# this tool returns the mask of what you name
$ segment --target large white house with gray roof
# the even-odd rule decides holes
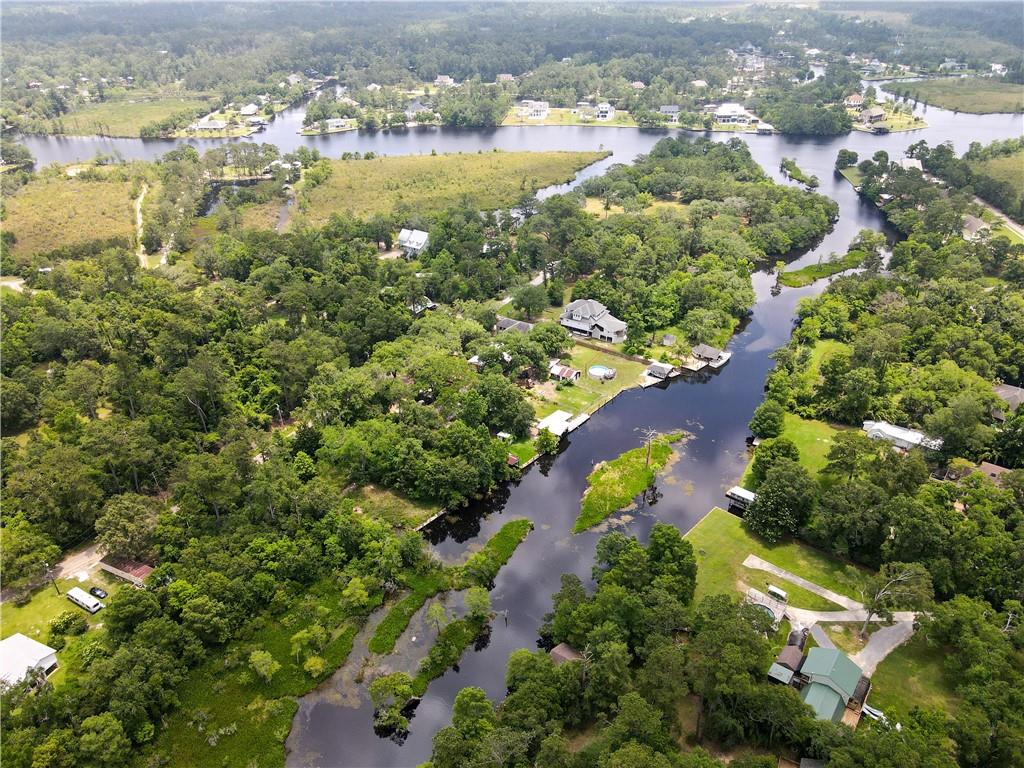
[[[620,343],[625,341],[627,333],[627,323],[613,316],[601,302],[589,299],[579,299],[570,303],[563,312],[560,318],[560,324],[574,333],[585,335],[605,342]]]

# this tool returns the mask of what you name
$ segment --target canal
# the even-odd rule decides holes
[[[458,668],[433,681],[414,714],[408,736],[401,742],[377,736],[372,727],[372,708],[363,686],[352,692],[352,676],[340,674],[301,700],[287,744],[289,766],[323,765],[356,768],[414,766],[430,758],[432,736],[450,722],[451,704],[462,686],[480,686],[495,700],[503,698],[506,661],[512,650],[537,647],[537,631],[563,573],[574,573],[588,582],[597,533],[570,534],[592,466],[640,444],[639,428],[682,429],[693,435],[681,449],[681,458],[659,482],[650,502],[614,522],[620,529],[644,539],[654,521],[665,521],[687,532],[712,506],[724,504],[723,491],[738,480],[746,464],[747,421],[761,400],[764,380],[773,365],[770,354],[788,340],[797,303],[824,290],[826,281],[799,289],[773,290],[774,278],[763,269],[752,276],[757,298],[752,316],[731,341],[732,361],[720,371],[677,379],[667,387],[625,391],[568,438],[559,456],[533,465],[519,482],[499,490],[493,497],[430,526],[424,533],[439,556],[453,561],[484,541],[510,519],[527,516],[536,526],[499,575],[491,596],[497,616],[488,640],[465,652]],[[819,176],[819,192],[837,201],[841,214],[832,231],[815,247],[791,259],[798,265],[813,263],[832,252],[841,252],[862,227],[889,232],[877,208],[863,201],[832,168],[839,148],[848,148],[866,158],[880,149],[899,159],[908,145],[924,138],[932,145],[949,140],[960,153],[972,142],[1019,137],[1023,128],[1021,115],[965,115],[924,107],[917,109],[930,126],[918,131],[877,136],[856,132],[840,137],[742,136],[756,159],[777,182],[788,183],[778,171],[782,157],[792,157],[805,172]],[[298,107],[285,112],[254,140],[276,144],[285,152],[306,144],[331,157],[355,151],[392,155],[503,150],[609,149],[614,156],[583,171],[576,181],[602,172],[613,162],[629,162],[669,132],[597,127],[512,127],[483,131],[425,128],[383,133],[352,132],[319,137],[299,137],[303,109]],[[155,159],[176,142],[134,139],[27,137],[24,141],[40,164],[88,159],[99,153],[116,153],[125,158]],[[402,640],[410,653],[425,651],[427,637]],[[187,141],[202,151],[223,141]],[[731,134],[714,133],[716,139],[727,140]],[[546,192],[566,191],[569,184]]]

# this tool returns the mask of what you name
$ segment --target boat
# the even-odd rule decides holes
[[[731,359],[732,353],[724,350],[718,357],[713,360],[708,362],[708,366],[714,369],[718,369],[723,366]]]

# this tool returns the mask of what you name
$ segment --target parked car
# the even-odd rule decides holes
[[[95,597],[100,599],[104,599],[108,597],[108,593],[100,587],[93,587],[89,589],[89,593]]]

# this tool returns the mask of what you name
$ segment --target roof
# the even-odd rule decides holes
[[[601,302],[590,299],[577,299],[566,306],[563,312],[563,316],[577,312],[585,319],[590,318],[596,319],[609,311]]]
[[[801,699],[814,710],[816,719],[837,722],[841,717],[845,704],[840,695],[827,685],[816,682],[812,682],[804,687],[801,692]]]
[[[881,107],[875,106],[864,110],[860,113],[860,117],[884,116],[885,112]]]
[[[862,94],[858,93],[850,94],[846,99],[847,103],[855,104],[859,104],[863,102],[864,98]]]
[[[596,320],[595,325],[612,334],[623,332],[627,331],[627,323],[615,317],[608,312]]]
[[[985,475],[997,483],[999,483],[1003,475],[1012,471],[1011,469],[987,462],[981,462],[978,467],[978,471]]]
[[[569,366],[563,365],[554,360],[549,366],[549,374],[554,377],[560,379],[571,379],[580,376],[580,371]]]
[[[786,645],[779,653],[776,660],[776,664],[787,668],[795,672],[800,671],[804,658],[803,653],[797,645]]]
[[[20,633],[16,633],[0,641],[0,679],[9,684],[14,685],[22,681],[29,670],[40,665],[45,660],[56,653],[54,649],[28,637]]]
[[[972,234],[975,234],[989,225],[981,219],[972,215],[965,215],[964,220],[963,229]]]
[[[556,436],[561,436],[567,431],[569,423],[572,419],[572,414],[561,410],[557,410],[540,420],[537,425],[538,431],[546,429]]]
[[[680,112],[680,107],[677,105],[663,105],[659,107],[659,112],[662,114],[675,114]]]
[[[400,247],[418,250],[425,248],[429,240],[429,234],[425,231],[414,229],[402,229],[399,234],[398,242]]]
[[[563,642],[552,648],[549,654],[556,666],[557,665],[570,661],[582,660],[583,656],[569,644]]]
[[[702,343],[693,347],[692,351],[694,356],[705,359],[712,360],[716,359],[722,354],[722,350],[710,346]]]
[[[916,158],[904,158],[899,161],[899,166],[904,170],[917,169],[915,170],[923,171],[922,162]]]
[[[942,446],[942,440],[930,438],[919,431],[890,424],[884,421],[877,421],[865,420],[862,429],[873,439],[884,439],[890,442],[906,444],[939,450]]]
[[[1024,403],[1024,388],[1022,388],[1007,384],[998,384],[993,387],[995,394],[1008,404],[1011,410],[1015,410]]]
[[[836,649],[828,649],[816,646],[809,651],[800,670],[802,674],[812,680],[828,685],[844,698],[843,704],[853,697],[862,676],[861,668],[842,652]]]
[[[746,109],[741,104],[728,102],[720,105],[715,111],[716,114],[741,115],[747,114]]]
[[[143,580],[153,572],[154,567],[140,561],[124,558],[118,558],[109,556],[101,559],[101,565],[106,565],[116,569],[136,579]]]
[[[502,316],[497,316],[495,328],[498,332],[509,330],[513,330],[520,333],[527,333],[535,326],[530,323]]]
[[[654,361],[648,366],[648,370],[651,371],[666,374],[666,375],[672,372],[673,368],[672,364]]]
[[[776,681],[785,685],[789,685],[793,678],[795,672],[777,663],[773,663],[769,669],[767,675],[770,680]]]

